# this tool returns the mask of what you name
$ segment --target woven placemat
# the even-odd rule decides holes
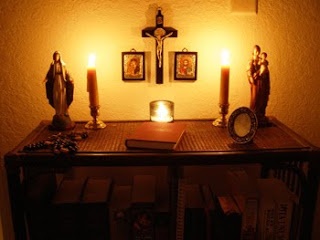
[[[175,151],[178,152],[186,152],[191,151],[195,152],[200,151],[225,151],[248,150],[257,150],[262,149],[266,150],[277,149],[288,149],[303,148],[304,146],[282,129],[275,125],[264,128],[259,128],[251,144],[235,144],[233,140],[229,135],[227,128],[214,127],[211,120],[181,120],[180,122],[186,123],[187,127],[185,133]],[[120,152],[143,151],[141,150],[126,149],[125,142],[127,136],[134,131],[137,126],[143,122],[139,121],[121,121],[119,122],[106,122],[106,128],[97,130],[87,130],[85,127],[86,122],[77,122],[74,131],[78,132],[87,131],[89,137],[78,142],[79,149],[78,152]],[[47,138],[55,132],[50,131],[48,127],[43,126],[35,137],[29,139],[30,143],[39,141]]]

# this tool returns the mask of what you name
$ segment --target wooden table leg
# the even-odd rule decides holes
[[[303,227],[302,225],[302,231],[300,235],[303,239],[312,239],[312,230],[317,201],[317,196],[319,184],[319,182],[320,164],[315,161],[314,161],[309,162],[309,163],[307,179],[307,183],[306,196],[303,203],[305,207],[302,218]]]
[[[16,166],[11,166],[8,164],[5,165],[6,169],[7,178],[9,197],[11,205],[11,212],[12,218],[15,237],[16,240],[26,240],[27,238],[25,221],[24,206],[24,199],[23,188],[20,179],[20,168]]]

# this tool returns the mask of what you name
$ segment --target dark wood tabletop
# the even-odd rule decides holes
[[[184,164],[229,164],[241,162],[255,162],[287,160],[294,157],[303,157],[307,162],[308,158],[308,153],[313,153],[314,147],[273,117],[271,126],[258,129],[252,143],[244,144],[235,143],[230,136],[227,128],[216,127],[212,125],[212,120],[177,120],[186,123],[187,127],[185,133],[176,149],[171,151],[140,149],[128,149],[125,145],[125,139],[142,121],[126,121],[106,122],[106,128],[97,130],[89,130],[85,128],[86,122],[82,121],[77,122],[73,132],[88,132],[88,137],[77,142],[78,146],[78,151],[74,154],[65,154],[69,156],[58,155],[53,153],[46,149],[42,149],[34,151],[23,151],[24,146],[42,141],[59,132],[50,130],[50,121],[41,121],[39,125],[13,150],[6,155],[6,164],[22,165],[37,164],[48,164],[61,158],[66,159],[72,159],[72,165],[157,165]],[[240,156],[246,157],[239,160]],[[66,135],[69,132],[61,132]]]

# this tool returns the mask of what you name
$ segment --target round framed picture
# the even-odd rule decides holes
[[[229,118],[228,123],[228,130],[230,135],[236,143],[243,144],[250,143],[255,135],[258,127],[258,121],[256,116],[254,112],[247,107],[241,107],[233,111]]]

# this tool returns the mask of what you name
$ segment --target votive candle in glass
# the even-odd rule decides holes
[[[172,101],[166,100],[156,100],[151,102],[150,103],[150,120],[156,122],[172,122],[174,119],[174,104]]]

